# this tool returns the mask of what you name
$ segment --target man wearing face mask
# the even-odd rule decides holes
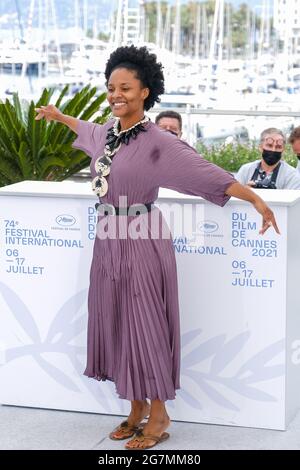
[[[300,126],[299,126],[295,128],[294,128],[289,137],[289,140],[288,140],[292,147],[292,148],[298,159],[298,163],[297,168],[298,172],[300,172]]]
[[[269,128],[261,132],[259,149],[262,154],[262,159],[243,165],[237,173],[236,178],[241,184],[247,185],[253,188],[266,189],[300,189],[300,176],[298,171],[282,159],[282,155],[285,147],[285,136],[279,129],[273,128]]]

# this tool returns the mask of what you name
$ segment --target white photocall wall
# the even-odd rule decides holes
[[[289,211],[299,209],[298,198],[294,193],[280,204],[278,192],[273,202],[281,235],[270,229],[263,237],[258,235],[261,218],[249,204],[232,200],[223,208],[169,191],[161,191],[158,204],[168,219],[168,205],[173,204],[179,218],[184,204],[188,204],[197,220],[195,224],[174,227],[174,245],[178,269],[182,340],[181,388],[175,402],[167,403],[172,419],[221,424],[285,429],[288,415],[295,413],[299,393],[288,392],[289,377],[294,389],[299,392],[299,375],[297,338],[300,329],[295,304],[291,300],[300,257],[296,239],[288,240]],[[112,383],[96,381],[81,375],[85,367],[88,282],[96,220],[95,203],[89,187],[78,184],[59,186],[48,183],[25,182],[0,192],[0,402],[4,404],[126,415],[128,403],[118,399]]]

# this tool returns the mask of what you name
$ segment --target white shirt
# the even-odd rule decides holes
[[[300,189],[300,161],[298,165],[299,171],[293,167],[283,160],[281,162],[276,181],[276,189]],[[241,184],[246,185],[251,179],[258,165],[261,160],[258,160],[242,165],[235,177]]]

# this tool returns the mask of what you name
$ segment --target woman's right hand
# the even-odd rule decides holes
[[[47,122],[59,120],[59,118],[62,114],[60,110],[53,105],[49,105],[45,106],[41,106],[40,108],[35,108],[35,111],[38,113],[34,120],[40,120],[44,118],[45,118]]]

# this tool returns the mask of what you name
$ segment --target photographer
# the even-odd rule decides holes
[[[300,176],[296,169],[295,169],[282,159],[282,155],[285,147],[285,136],[281,131],[275,128],[268,128],[261,133],[259,149],[262,153],[262,159],[243,165],[237,173],[236,178],[241,184],[247,185],[253,188],[270,189],[300,189]]]

